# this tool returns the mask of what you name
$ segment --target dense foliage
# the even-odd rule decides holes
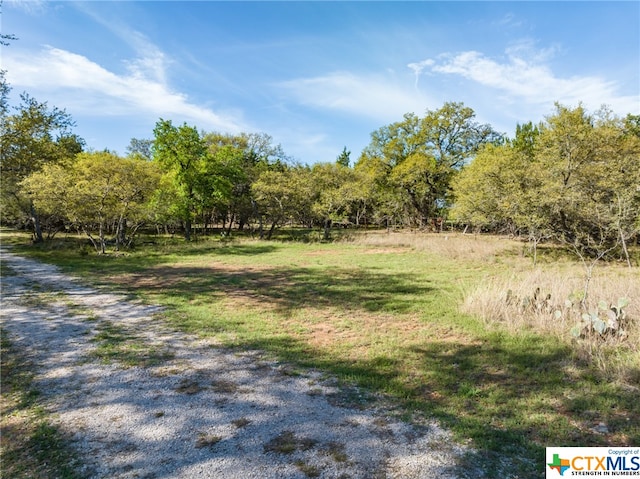
[[[639,118],[630,115],[625,119],[617,118],[605,109],[590,115],[581,106],[572,109],[557,104],[555,113],[538,125],[528,124],[518,127],[515,138],[503,145],[486,147],[478,155],[475,160],[458,175],[454,182],[456,201],[453,214],[459,220],[492,230],[500,229],[527,235],[534,244],[544,239],[554,239],[568,245],[582,257],[603,257],[619,248],[628,260],[627,243],[639,236],[640,228],[640,136],[635,128]]]
[[[296,163],[266,134],[229,135],[216,132],[203,132],[186,124],[177,126],[161,118],[153,131],[153,139],[132,139],[125,158],[112,152],[83,152],[85,142],[73,133],[74,122],[66,112],[23,94],[21,104],[11,109],[7,103],[8,86],[2,77],[1,147],[0,166],[2,177],[2,223],[32,228],[34,241],[41,241],[61,230],[84,231],[100,253],[110,241],[118,247],[130,245],[141,226],[182,233],[187,240],[216,226],[226,234],[248,228],[261,237],[270,238],[276,228],[286,225],[323,228],[323,238],[330,239],[332,226],[392,226],[442,230],[444,226],[524,235],[535,245],[547,238],[562,242],[584,257],[601,258],[615,251],[627,256],[627,245],[638,239],[640,228],[640,116],[615,117],[606,109],[590,114],[581,106],[570,108],[560,105],[542,123],[519,125],[512,140],[498,133],[489,125],[476,123],[474,110],[461,103],[446,103],[438,110],[427,110],[422,117],[409,112],[403,119],[372,132],[370,142],[353,165],[346,147],[331,161],[310,166]]]
[[[39,172],[45,165],[57,165],[81,152],[85,142],[71,131],[75,123],[66,112],[55,107],[50,109],[46,103],[40,103],[24,93],[21,97],[22,103],[11,116],[4,108],[0,117],[0,164],[2,220],[16,225],[30,221],[34,229],[34,240],[38,242],[43,241],[40,216],[30,196],[29,197],[19,183],[30,175]],[[3,96],[8,92],[3,88]]]

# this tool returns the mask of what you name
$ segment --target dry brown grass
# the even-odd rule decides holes
[[[403,231],[390,231],[388,232],[369,232],[351,237],[349,241],[355,244],[380,249],[390,249],[394,251],[405,249],[428,252],[435,255],[456,260],[479,260],[492,261],[498,256],[508,251],[521,251],[522,243],[500,236],[453,233],[430,233]]]
[[[581,304],[584,293],[586,272],[580,263],[562,262],[535,267],[514,259],[513,270],[508,274],[488,277],[465,295],[462,311],[482,317],[487,323],[514,332],[524,330],[530,330],[559,337],[573,346],[578,354],[604,372],[626,382],[629,371],[640,371],[640,273],[637,268],[629,268],[617,265],[602,265],[596,268],[589,286],[585,305]],[[605,340],[598,335],[577,339],[571,334],[571,328],[580,322],[582,313],[598,311],[598,302],[616,305],[619,298],[627,298],[630,304],[625,308],[626,316],[625,328],[628,336],[623,339],[609,337]]]
[[[528,330],[559,337],[573,348],[577,355],[592,363],[600,370],[623,381],[638,382],[639,378],[629,378],[629,372],[640,371],[640,270],[619,264],[599,263],[594,270],[585,305],[581,301],[584,296],[586,271],[581,262],[549,246],[542,264],[534,267],[528,250],[526,243],[499,236],[452,233],[430,233],[399,231],[384,232],[369,232],[351,237],[351,243],[378,250],[410,250],[421,251],[456,261],[492,264],[485,271],[486,277],[464,293],[463,312],[480,317],[489,325],[514,333]],[[625,310],[627,319],[625,325],[628,336],[622,339],[609,337],[605,341],[599,336],[576,339],[571,333],[571,328],[580,322],[583,312],[597,311],[600,301],[615,305],[619,298],[627,298],[629,303]]]

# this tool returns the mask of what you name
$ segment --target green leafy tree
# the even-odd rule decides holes
[[[26,220],[31,222],[33,229],[33,238],[35,242],[43,241],[40,215],[29,197],[25,196],[19,185],[22,180],[41,169],[44,165],[58,163],[71,158],[82,151],[85,142],[71,131],[75,124],[67,112],[54,107],[50,109],[46,103],[41,103],[24,93],[21,97],[21,103],[14,114],[3,114],[0,118],[0,152],[1,198],[3,214],[3,221],[18,224]]]
[[[114,208],[112,215],[112,225],[114,221],[116,226],[114,235],[116,251],[122,245],[127,246],[131,245],[138,229],[152,219],[150,200],[158,187],[161,174],[156,164],[142,158],[136,157],[120,158],[113,154],[113,159],[106,158],[109,162],[104,169],[104,173],[110,175],[110,181],[113,182]],[[81,160],[78,165],[87,165],[90,169],[86,172],[90,174],[92,159],[88,159],[85,164]]]
[[[158,187],[150,199],[150,208],[152,220],[159,235],[162,233],[168,234],[182,229],[181,214],[181,198],[174,178],[166,174],[162,174],[160,178]]]
[[[153,144],[153,140],[149,139],[142,139],[132,138],[129,144],[126,149],[126,155],[130,157],[134,157],[146,160],[147,161],[152,161],[153,157],[152,152]]]
[[[604,109],[593,115],[588,114],[582,106],[571,109],[557,104],[555,114],[548,117],[541,130],[536,151],[536,159],[547,177],[541,189],[541,207],[557,238],[570,245],[581,255],[591,257],[604,255],[620,243],[620,232],[617,224],[620,219],[616,205],[619,199],[628,198],[629,204],[637,204],[637,174],[639,166],[637,159],[637,143],[633,136],[625,135],[621,120],[613,117]],[[624,224],[636,222],[634,217],[624,219]]]
[[[105,254],[108,230],[112,231],[116,249],[123,244],[130,244],[137,229],[150,218],[149,200],[158,186],[160,174],[155,164],[135,158],[121,158],[109,152],[80,153],[74,160],[63,163],[52,163],[48,164],[22,181],[21,185],[29,194],[36,207],[44,212],[63,216],[64,220],[86,234],[93,244],[97,252]]]
[[[271,239],[272,235],[276,228],[291,220],[299,221],[310,212],[313,192],[310,168],[299,166],[274,168],[264,171],[252,185],[252,193],[255,197],[256,207],[260,222],[260,237]],[[272,224],[266,234],[262,227],[263,217]]]
[[[428,110],[422,119],[414,114],[406,114],[402,121],[383,127],[372,133],[372,141],[360,157],[359,161],[367,164],[376,171],[376,181],[379,187],[389,189],[393,195],[400,195],[398,199],[387,202],[395,214],[408,211],[407,205],[413,210],[410,220],[421,226],[427,226],[431,218],[441,215],[450,202],[450,186],[453,176],[465,163],[471,159],[484,144],[500,142],[502,137],[488,125],[476,123],[474,111],[460,103],[446,103],[440,109],[432,111]]]
[[[640,137],[640,115],[636,115],[628,114],[624,120],[623,125],[625,135],[630,136]]]
[[[532,247],[535,264],[537,257],[537,247],[540,242],[551,237],[551,229],[544,213],[540,191],[546,176],[540,165],[535,161],[534,150],[538,129],[531,124],[518,125],[515,140],[502,145],[487,145],[477,155],[471,164],[462,169],[452,182],[456,200],[451,214],[458,221],[472,225],[476,228],[486,228],[492,231],[505,230],[512,234],[526,235]]]
[[[223,223],[228,222],[228,234],[235,221],[239,230],[243,230],[245,226],[256,213],[255,199],[252,194],[251,185],[263,172],[289,161],[280,145],[274,145],[271,137],[263,133],[243,133],[239,135],[231,135],[216,133],[209,133],[203,136],[211,155],[218,159],[224,167],[228,185],[227,194],[220,197],[216,207],[222,217]]]
[[[355,165],[354,170],[358,183],[357,187],[361,198],[359,207],[361,214],[370,216],[371,222],[388,226],[396,219],[404,217],[403,210],[405,203],[401,192],[391,186],[388,180],[390,168],[381,158],[363,154]]]
[[[339,193],[344,199],[347,205],[347,210],[350,221],[354,223],[357,228],[362,225],[366,226],[370,218],[373,214],[375,205],[375,183],[367,175],[365,170],[361,169],[352,169],[350,173],[341,187]]]
[[[346,167],[350,167],[350,156],[351,152],[347,150],[346,145],[338,157],[337,156],[336,163],[339,165]]]
[[[593,268],[599,260],[621,250],[627,255],[627,263],[631,265],[626,246],[626,240],[638,234],[638,216],[640,212],[640,192],[638,188],[640,177],[639,149],[638,137],[625,131],[625,123],[605,108],[591,115],[581,106],[570,108],[557,104],[555,113],[548,117],[541,130],[536,156],[548,178],[541,190],[542,208],[556,239],[570,246],[585,265],[586,277],[582,303],[586,305]]]
[[[511,173],[514,166],[514,153],[511,147],[490,145],[481,150],[471,164],[463,169],[456,177],[452,184],[456,199],[452,212],[454,219],[460,222],[470,224],[477,228],[485,227],[495,231],[503,226],[508,227],[516,225],[516,220],[511,216],[516,204],[512,195]]]
[[[345,194],[348,190],[346,186],[349,180],[353,179],[353,170],[341,164],[335,163],[319,163],[314,165],[311,171],[311,178],[314,192],[312,209],[315,214],[323,225],[324,239],[329,241],[330,237],[331,226],[335,222],[343,222],[348,219],[349,197]]]
[[[242,151],[232,145],[227,145],[214,149],[210,149],[202,165],[197,191],[200,204],[200,211],[206,224],[208,218],[214,218],[217,212],[222,213],[224,220],[228,219],[230,228],[233,220],[229,215],[229,207],[233,203],[232,194],[236,182],[242,181],[243,173],[241,168],[242,160]]]
[[[604,108],[591,115],[581,106],[570,108],[557,104],[554,113],[538,126],[526,125],[517,129],[516,138],[508,144],[483,150],[470,165],[463,170],[455,181],[456,202],[455,213],[461,218],[483,225],[506,223],[514,225],[521,232],[526,232],[534,246],[534,262],[537,242],[550,238],[569,246],[582,261],[586,271],[583,304],[586,304],[592,272],[597,262],[603,258],[621,253],[631,268],[627,243],[640,234],[640,137],[635,133],[633,117],[619,118]]]
[[[250,186],[250,177],[249,166],[246,161],[245,150],[247,146],[244,137],[218,133],[206,133],[203,138],[208,148],[209,156],[213,159],[212,163],[217,165],[217,173],[225,176],[224,193],[211,197],[206,210],[207,214],[204,220],[205,225],[216,216],[221,218],[223,222],[223,229],[228,222],[227,234],[229,234],[232,226],[237,217],[246,212],[247,208],[251,211],[250,199],[248,193]]]
[[[153,158],[160,166],[165,175],[173,181],[175,196],[177,203],[173,209],[183,223],[185,240],[191,241],[193,217],[197,214],[198,194],[204,193],[197,188],[205,185],[201,177],[207,158],[207,147],[196,128],[184,124],[178,127],[174,126],[171,121],[161,119],[156,124],[154,131],[154,140],[152,150]]]

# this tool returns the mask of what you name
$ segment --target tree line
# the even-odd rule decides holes
[[[235,135],[200,131],[194,126],[158,119],[151,139],[132,139],[124,156],[108,151],[86,151],[85,141],[73,133],[74,121],[67,112],[22,94],[20,104],[12,108],[8,104],[8,88],[3,73],[0,154],[2,223],[31,229],[36,243],[52,237],[59,231],[77,230],[85,234],[100,253],[112,242],[116,248],[130,246],[140,227],[155,227],[159,232],[178,231],[189,241],[195,232],[208,232],[216,225],[225,231],[250,229],[266,239],[281,225],[321,227],[327,239],[333,226],[391,226],[429,229],[442,227],[444,220],[462,227],[492,232],[506,232],[526,237],[535,245],[544,240],[562,241],[589,258],[621,251],[628,257],[627,246],[638,239],[640,228],[640,116],[617,117],[605,108],[590,115],[582,106],[571,108],[560,105],[543,122],[518,125],[513,139],[475,120],[475,111],[461,103],[449,102],[420,116],[412,113],[371,133],[371,141],[353,163],[346,147],[334,160],[309,166],[292,160],[267,134],[245,133]]]
[[[541,241],[552,240],[568,246],[581,258],[601,258],[621,253],[631,267],[627,244],[639,240],[640,224],[640,115],[628,115],[624,118],[617,117],[606,106],[591,114],[581,106],[570,108],[556,103],[554,113],[538,124],[529,123],[517,126],[514,138],[501,144],[484,147],[468,166],[460,171],[452,183],[457,198],[452,213],[457,219],[493,230],[506,230],[513,234],[526,235],[534,247]]]

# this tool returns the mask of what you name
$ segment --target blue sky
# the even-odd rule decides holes
[[[109,149],[123,154],[131,138],[152,138],[155,122],[161,118],[196,126],[203,131],[268,133],[290,155],[302,163],[334,161],[346,145],[354,161],[369,142],[371,132],[412,112],[422,115],[426,109],[438,109],[445,101],[460,101],[473,108],[479,121],[490,123],[497,130],[512,135],[518,122],[539,121],[552,112],[555,100],[572,107],[581,102],[592,112],[605,103],[617,114],[640,114],[640,2],[242,2],[185,1],[55,2],[4,0],[2,7],[2,32],[15,34],[19,39],[1,50],[1,64],[12,87],[13,104],[24,90],[37,99],[67,110],[77,122],[76,132],[95,150]]]

